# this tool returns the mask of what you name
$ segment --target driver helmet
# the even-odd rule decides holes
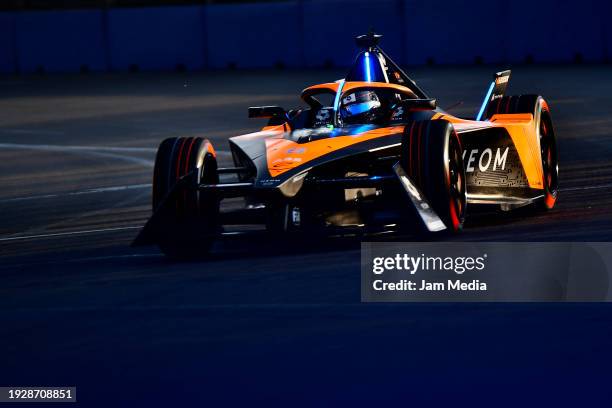
[[[376,93],[370,90],[365,90],[352,93],[342,98],[340,108],[340,116],[344,124],[370,124],[376,122],[381,116],[381,103]]]

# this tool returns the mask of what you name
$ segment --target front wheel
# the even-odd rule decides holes
[[[197,185],[202,183],[213,184],[218,183],[216,154],[209,140],[197,137],[189,138],[172,138],[164,140],[159,146],[155,162],[153,184],[153,211],[160,211],[162,218],[162,230],[158,239],[158,246],[165,255],[177,259],[187,259],[199,257],[208,252],[219,229],[219,200],[196,189]],[[184,185],[175,190],[177,183]]]
[[[418,121],[406,126],[403,136],[400,164],[413,182],[419,187],[434,210],[451,232],[461,231],[464,223],[467,200],[466,189],[466,177],[463,162],[463,153],[460,140],[452,125],[448,121],[442,120]]]

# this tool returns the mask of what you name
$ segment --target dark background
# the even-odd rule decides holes
[[[138,7],[161,6],[167,6],[189,4],[219,4],[242,3],[256,3],[261,1],[255,0],[5,0],[0,5],[0,9],[7,10],[44,10],[67,9],[99,8],[118,7]],[[268,0],[268,2],[278,2],[287,0]]]
[[[221,240],[205,262],[172,263],[155,248],[131,248],[129,244],[150,214],[151,173],[157,146],[167,136],[203,136],[212,140],[222,165],[229,164],[228,137],[257,130],[266,123],[246,118],[247,106],[271,104],[294,107],[303,87],[343,77],[355,55],[353,36],[373,28],[385,35],[381,45],[444,108],[455,106],[450,113],[468,117],[475,115],[495,69],[512,68],[508,94],[543,94],[551,107],[560,153],[560,196],[554,211],[474,212],[460,235],[428,237],[440,241],[610,241],[612,237],[612,77],[607,3],[583,1],[495,2],[337,1],[219,3],[215,2],[157,6],[159,2],[1,2],[0,33],[0,385],[76,385],[80,406],[331,406],[610,406],[612,311],[608,303],[364,304],[360,302],[360,244],[361,238],[274,241],[270,236]],[[424,239],[409,234],[381,238],[398,242]]]
[[[607,2],[593,0],[580,2],[547,0],[537,1],[492,2],[487,0],[428,2],[401,0],[325,0],[306,0],[263,2],[167,2],[122,0],[81,2],[22,1],[2,2],[5,11],[0,11],[0,73],[66,72],[184,71],[219,69],[347,67],[352,62],[355,52],[352,37],[372,29],[384,35],[384,48],[399,63],[405,65],[586,63],[603,63],[611,60],[612,30],[607,22]]]

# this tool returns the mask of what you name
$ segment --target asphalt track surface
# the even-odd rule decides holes
[[[215,406],[267,400],[269,404],[329,406],[387,402],[400,398],[410,401],[482,402],[489,406],[559,402],[580,406],[587,402],[604,405],[609,396],[612,308],[607,304],[361,304],[359,290],[359,238],[332,239],[315,242],[280,242],[269,239],[224,239],[207,262],[170,263],[154,248],[129,248],[129,244],[150,214],[151,175],[156,145],[167,136],[204,136],[212,140],[223,162],[228,160],[227,137],[253,131],[263,123],[245,118],[247,106],[264,104],[297,105],[299,91],[308,85],[340,78],[344,71],[265,71],[188,74],[134,74],[0,78],[0,385],[75,385],[82,406]],[[558,137],[560,161],[560,196],[557,207],[547,214],[485,212],[470,219],[460,236],[433,239],[493,241],[609,241],[612,237],[612,73],[608,66],[541,67],[515,67],[508,93],[540,93],[549,100]],[[460,102],[450,113],[467,116],[476,112],[494,67],[417,69],[411,75],[444,108]],[[406,236],[387,239],[408,240],[417,238]]]

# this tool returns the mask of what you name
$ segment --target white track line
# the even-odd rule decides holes
[[[124,230],[137,229],[143,228],[145,225],[138,225],[140,226],[135,226],[119,227],[104,229],[87,230],[83,231],[74,231],[58,233],[41,234],[24,236],[18,236],[0,237],[0,242],[5,241],[12,241],[32,239],[44,239],[52,237],[61,236],[67,236],[85,234],[96,233],[100,233]],[[242,231],[235,231],[231,232],[222,232],[221,235],[222,237],[239,235],[243,235],[245,233]]]
[[[560,191],[577,191],[586,190],[599,189],[603,189],[612,188],[612,183],[608,183],[608,184],[597,185],[589,186],[573,187],[560,189]]]
[[[91,194],[98,193],[113,192],[130,190],[151,188],[153,186],[150,184],[138,184],[134,185],[130,185],[107,187],[88,189],[79,191],[64,193],[53,194],[37,195],[21,197],[17,197],[5,199],[0,199],[0,203],[16,202],[34,200],[45,199],[49,199],[70,196],[74,196]]]
[[[156,149],[148,148],[121,147],[87,146],[75,146],[49,145],[43,144],[41,145],[27,144],[0,143],[0,149],[22,149],[46,151],[51,152],[74,153],[81,153],[103,158],[110,158],[129,162],[147,167],[153,167],[154,161],[131,156],[122,155],[119,153],[144,153],[142,152],[151,153]]]
[[[128,161],[148,167],[153,167],[154,161],[131,156],[124,156],[116,153],[154,153],[158,150],[156,148],[136,147],[90,146],[57,145],[39,144],[26,144],[0,143],[0,149],[20,149],[37,150],[55,152],[79,152],[105,158],[110,158]],[[220,150],[216,152],[218,156],[227,158],[231,157],[231,152]]]
[[[86,154],[102,158],[108,158],[126,161],[129,162],[151,168],[154,167],[154,161],[150,160],[143,159],[130,156],[125,156],[118,154],[102,152],[90,151],[81,151],[81,153]]]
[[[43,135],[60,136],[66,134],[62,131],[43,130],[31,129],[1,129],[0,133],[14,134],[37,135]]]
[[[156,153],[156,148],[134,147],[120,147],[98,146],[84,146],[62,145],[34,144],[24,144],[4,143],[0,143],[0,148],[15,149],[26,149],[52,151],[65,151],[69,150],[74,151],[84,151],[107,152],[122,152],[126,153],[139,152],[143,152]]]
[[[62,236],[81,235],[86,234],[117,231],[134,229],[138,229],[142,228],[142,224],[138,226],[117,227],[113,228],[76,231],[35,235],[23,236],[19,236],[0,238],[0,242],[9,241],[25,240],[29,239],[46,238]]]

